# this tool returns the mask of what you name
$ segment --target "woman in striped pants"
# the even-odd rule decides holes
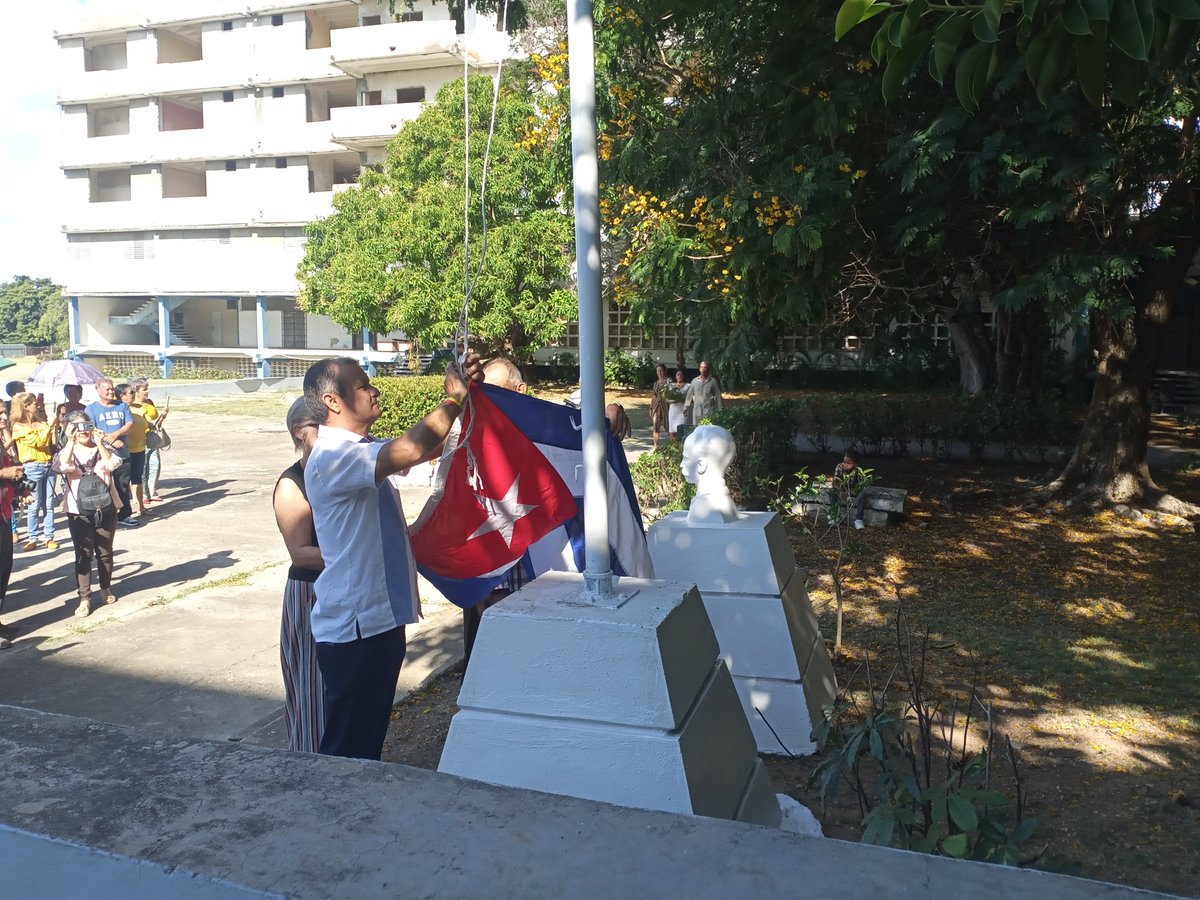
[[[289,751],[317,752],[324,726],[322,693],[323,687],[310,625],[310,613],[315,600],[314,584],[324,565],[317,542],[312,515],[304,485],[304,468],[317,432],[317,424],[301,396],[287,413],[287,427],[296,447],[301,453],[301,459],[282,473],[275,487],[273,504],[276,520],[291,560],[284,596],[281,626],[280,653],[285,692],[285,716]]]

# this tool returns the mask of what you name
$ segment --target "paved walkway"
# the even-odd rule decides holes
[[[114,549],[114,590],[119,602],[98,608],[88,619],[75,619],[73,553],[64,521],[58,531],[59,551],[16,552],[12,584],[2,612],[0,634],[15,642],[0,654],[0,703],[142,727],[193,738],[284,746],[278,636],[286,552],[275,526],[270,501],[275,478],[296,458],[282,424],[287,402],[281,394],[279,421],[178,411],[172,417],[173,448],[164,454],[161,492],[166,499],[137,529],[119,528]],[[426,618],[410,631],[409,650],[398,689],[403,694],[461,660],[461,613],[422,582]],[[416,486],[404,492],[405,511],[410,520],[418,514],[429,491]]]

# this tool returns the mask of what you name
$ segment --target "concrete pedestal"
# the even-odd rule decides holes
[[[805,571],[797,566],[780,517],[773,513],[740,513],[737,522],[689,527],[684,512],[676,512],[655,523],[650,529],[649,542],[656,573],[667,579],[685,578],[696,581],[720,645],[720,654],[728,666],[760,752],[775,755],[812,753],[816,747],[811,735],[824,710],[836,699],[836,679],[805,589]]]
[[[755,752],[755,742],[699,593],[692,584],[620,578],[615,589],[627,599],[617,608],[595,606],[584,599],[582,576],[549,572],[487,611],[482,621],[438,770],[500,785],[528,788],[635,807],[740,820],[778,827],[781,815],[766,773]]]

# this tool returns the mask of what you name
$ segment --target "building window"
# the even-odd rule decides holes
[[[272,88],[272,98],[280,98],[284,97],[284,88],[281,86],[277,86]]]
[[[282,14],[277,14],[272,16],[271,25],[274,27],[282,26],[283,24],[284,18]]]
[[[378,90],[372,91],[363,91],[363,101],[362,105],[367,106],[377,106],[382,104],[382,92]]]
[[[306,327],[307,318],[305,313],[294,310],[282,310],[281,315],[281,339],[282,347],[286,349],[305,349],[307,341]]]
[[[233,31],[233,21],[223,21],[221,24],[221,31]]]
[[[283,169],[287,168],[288,164],[287,158],[283,157],[275,158],[275,168],[279,169]]]
[[[237,170],[237,160],[225,160],[225,171],[232,172]]]
[[[225,91],[222,95],[222,99],[224,103],[229,103],[233,102],[234,98],[234,91]]]
[[[396,94],[396,103],[406,103],[423,102],[426,97],[426,90],[424,86],[416,86],[397,89]]]
[[[412,11],[401,13],[398,18],[398,22],[419,22],[423,21],[423,11]]]
[[[381,16],[375,15],[373,16],[363,16],[361,20],[362,26],[372,26],[381,24]]]

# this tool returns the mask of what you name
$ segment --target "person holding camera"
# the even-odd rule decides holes
[[[75,550],[75,569],[78,585],[79,605],[74,615],[85,618],[91,611],[91,573],[93,556],[96,561],[99,584],[104,602],[109,605],[117,600],[111,591],[113,539],[117,522],[117,506],[120,501],[114,486],[113,474],[122,464],[122,460],[97,438],[95,422],[84,412],[72,412],[66,418],[66,444],[55,459],[54,469],[67,477],[67,488],[64,498],[64,507]],[[95,494],[96,483],[92,476],[99,479],[108,492],[108,502]]]
[[[14,483],[24,480],[24,468],[15,462],[10,454],[11,441],[9,413],[0,405],[0,613],[2,611],[12,571],[14,545],[12,528],[13,506],[15,495]],[[0,650],[11,646],[11,641],[0,636]]]
[[[19,392],[12,399],[10,418],[12,437],[16,447],[17,459],[24,469],[25,487],[29,493],[30,499],[27,507],[25,552],[37,549],[40,522],[47,550],[57,550],[59,545],[55,540],[54,501],[55,479],[51,471],[53,451],[53,426],[40,417],[36,396],[28,392]]]

